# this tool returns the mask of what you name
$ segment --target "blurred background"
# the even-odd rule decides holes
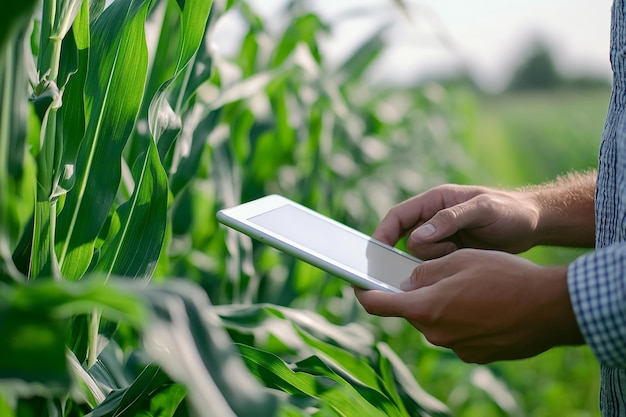
[[[492,0],[480,0],[469,2],[450,0],[427,2],[404,1],[406,12],[399,11],[387,0],[343,1],[319,0],[310,7],[332,26],[330,32],[320,42],[320,48],[330,62],[341,62],[350,52],[377,30],[385,27],[385,49],[366,74],[368,81],[390,85],[413,85],[429,80],[467,76],[484,92],[498,93],[506,89],[518,67],[540,48],[545,48],[560,75],[568,78],[586,77],[610,80],[610,67],[608,59],[610,12],[611,0],[601,0],[597,2],[554,0],[546,2],[535,0],[511,0],[503,2]],[[222,22],[221,30],[216,33],[216,43],[225,51],[231,52],[238,46],[238,38],[245,34],[242,23],[234,14]],[[288,0],[262,1],[251,0],[250,4],[277,28],[287,23],[279,17]]]
[[[411,1],[371,0],[261,1],[249,0],[229,9],[215,24],[213,44],[225,61],[219,64],[222,86],[228,84],[228,73],[236,79],[279,69],[289,59],[299,69],[285,77],[273,73],[262,98],[252,95],[231,119],[232,150],[213,140],[214,164],[228,156],[230,168],[213,167],[214,188],[227,205],[276,191],[369,233],[392,205],[430,187],[446,182],[511,187],[544,182],[569,171],[594,169],[610,92],[609,37],[610,1],[558,0],[464,0]],[[389,343],[408,365],[423,388],[448,405],[456,416],[597,416],[598,411],[598,366],[587,347],[555,349],[532,359],[481,366],[463,364],[453,353],[428,345],[417,332],[401,320],[367,317],[355,303],[351,289],[303,264],[254,243],[238,244],[244,248],[235,258],[247,280],[237,282],[242,298],[316,310],[335,323],[358,321],[367,324],[376,337]],[[537,248],[522,255],[542,264],[567,263],[583,252],[576,249]],[[221,284],[199,274],[196,279],[204,285],[215,303],[238,298]],[[238,237],[227,236],[231,256]],[[197,252],[192,258],[194,265],[202,265]],[[238,266],[222,266],[232,273]],[[228,179],[214,173],[229,172]],[[191,192],[190,201],[199,197]]]

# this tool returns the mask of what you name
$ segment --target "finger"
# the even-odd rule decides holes
[[[374,238],[385,243],[393,246],[403,237],[416,227],[428,219],[435,213],[437,209],[428,209],[427,206],[434,204],[429,199],[430,192],[428,192],[409,199],[392,208],[381,221],[372,236]]]
[[[406,294],[402,293],[394,293],[376,290],[368,290],[355,287],[354,290],[358,300],[369,314],[371,314],[386,317],[403,317],[404,309]]]
[[[449,241],[437,242],[429,244],[421,244],[409,239],[407,242],[407,248],[409,252],[420,259],[427,260],[438,258],[449,254],[459,249],[458,245],[456,243]]]
[[[454,274],[459,269],[443,258],[432,260],[423,263],[414,269],[409,279],[401,284],[401,289],[404,291],[411,291],[430,286]]]
[[[484,210],[480,207],[484,198],[476,197],[465,202],[440,210],[431,218],[411,233],[410,240],[419,243],[429,243],[434,242],[451,237],[460,230],[466,228],[480,226],[484,225],[486,216]]]
[[[396,244],[412,227],[405,227],[406,220],[402,220],[399,216],[398,212],[392,210],[381,221],[372,235],[372,238],[394,247]]]

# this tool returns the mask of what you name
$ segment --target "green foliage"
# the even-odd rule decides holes
[[[310,311],[295,310],[273,305],[247,306],[220,306],[217,310],[234,340],[240,342],[238,346],[242,356],[254,373],[267,385],[291,395],[290,403],[294,407],[319,408],[329,415],[406,416],[415,415],[443,416],[448,415],[445,407],[427,394],[419,387],[395,353],[385,344],[374,340],[370,333],[358,325],[337,326],[326,322],[324,318]]]
[[[394,92],[369,91],[359,78],[384,46],[382,31],[374,34],[336,71],[327,64],[317,41],[330,27],[307,8],[288,7],[289,25],[276,34],[247,3],[192,0],[43,1],[37,14],[29,3],[11,13],[1,39],[0,94],[0,329],[0,412],[6,416],[47,415],[80,416],[190,415],[249,416],[298,415],[448,415],[447,408],[424,392],[388,345],[375,342],[362,325],[350,324],[358,315],[349,286],[218,227],[213,214],[219,209],[275,190],[358,226],[380,215],[392,201],[415,191],[417,184],[397,181],[402,173],[388,174],[390,156],[406,156],[414,138],[443,149],[450,138],[429,131],[419,137],[416,121],[406,121],[395,109],[387,109],[389,121],[379,118],[381,100],[413,100]],[[212,45],[215,28],[226,13],[240,14],[248,31],[236,60],[220,55]],[[422,94],[418,120],[427,121],[434,117],[435,101]],[[368,195],[377,187],[383,199],[372,201]],[[271,324],[279,323],[289,334],[274,333]]]

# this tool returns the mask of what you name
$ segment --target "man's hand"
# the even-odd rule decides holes
[[[520,253],[540,244],[582,247],[593,247],[595,233],[594,210],[595,172],[584,174],[571,174],[548,184],[516,191],[506,191],[474,186],[443,185],[429,190],[398,205],[389,211],[373,234],[374,238],[393,246],[403,237],[409,235],[407,243],[408,250],[419,258],[430,259],[442,256],[461,248],[495,249],[512,253]]]
[[[391,209],[379,225],[373,235],[374,238],[394,246],[404,235],[411,234],[406,244],[410,252],[423,259],[429,259],[439,257],[464,247],[502,250],[513,253],[523,252],[535,244],[534,233],[539,222],[539,208],[533,199],[523,192],[506,192],[483,187],[448,185],[444,185],[430,190],[406,201]]]
[[[463,360],[468,362],[485,363],[498,360],[530,357],[558,345],[567,345],[583,343],[569,299],[565,267],[551,268],[541,267],[517,256],[501,252],[465,249],[435,260],[427,261],[416,269],[403,293],[399,294],[370,290],[355,289],[358,299],[368,312],[375,315],[404,317],[432,343],[450,348]]]

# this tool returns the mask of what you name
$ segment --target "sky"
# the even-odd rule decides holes
[[[369,75],[374,82],[407,83],[454,73],[465,67],[477,83],[485,89],[496,91],[505,87],[513,70],[526,55],[533,40],[539,39],[545,42],[555,57],[558,69],[567,75],[589,74],[610,77],[609,51],[610,9],[612,0],[404,0],[408,7],[410,19],[403,15],[391,0],[311,0],[310,4],[326,19],[333,23],[333,33],[322,44],[323,50],[330,59],[338,62],[371,33],[388,22],[387,37],[388,47]],[[287,0],[249,0],[261,15],[272,16]]]

